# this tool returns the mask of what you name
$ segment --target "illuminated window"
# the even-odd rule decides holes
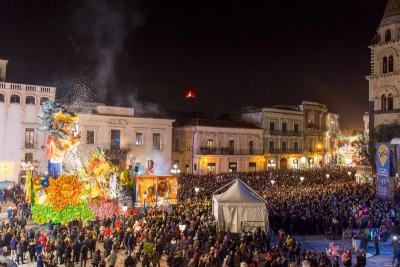
[[[34,128],[26,128],[25,133],[25,148],[32,149],[34,148]]]
[[[189,152],[191,149],[191,143],[189,139],[186,143],[186,148]]]
[[[207,148],[213,148],[214,144],[213,146],[214,142],[213,140],[207,140]]]
[[[391,94],[389,94],[387,98],[387,110],[393,110],[393,103],[394,103],[393,99],[393,95]]]
[[[10,99],[10,103],[20,103],[20,96],[18,95],[11,95]]]
[[[385,31],[385,41],[390,41],[391,39],[391,29],[390,31],[389,29]]]
[[[383,60],[383,73],[387,73],[387,57],[384,57]]]
[[[393,56],[389,56],[389,61],[388,66],[389,64],[388,68],[388,72],[393,72]]]
[[[40,105],[41,105],[45,102],[50,100],[50,99],[46,97],[42,97],[40,100]]]
[[[143,134],[141,133],[136,133],[136,138],[135,142],[136,146],[142,146],[143,144]]]
[[[25,102],[27,104],[31,104],[35,105],[35,97],[31,96],[27,96]]]
[[[0,102],[5,102],[5,98],[4,94],[0,94]]]

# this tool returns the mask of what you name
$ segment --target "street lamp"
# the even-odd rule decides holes
[[[186,226],[186,225],[181,222],[179,225],[179,229],[181,233],[180,232],[181,238],[180,242],[181,244],[181,256],[183,259],[183,231],[185,230]],[[183,265],[183,260],[181,261],[182,263],[182,267]]]
[[[194,189],[195,189],[196,196],[196,200],[198,200],[198,193],[200,188],[196,186]]]
[[[275,181],[276,180],[271,180],[272,187],[274,185]]]
[[[144,205],[143,203],[143,207],[145,210],[145,201],[147,196],[147,192],[143,192],[143,201]]]
[[[326,178],[329,179],[330,175],[328,174],[326,174]]]
[[[351,175],[351,171],[348,172],[349,178]]]
[[[300,176],[300,181],[303,182],[304,180],[304,176]]]
[[[123,204],[122,209],[124,213],[123,216],[124,214],[123,218],[124,228],[124,232],[126,235],[125,231],[126,233],[126,217],[125,219],[126,212],[128,208],[128,206],[124,205]]]
[[[173,167],[173,169],[171,169],[171,173],[175,175],[178,174],[178,176],[180,172],[180,168],[179,170],[177,164],[176,163]]]

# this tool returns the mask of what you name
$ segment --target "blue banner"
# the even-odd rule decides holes
[[[388,199],[389,197],[389,189],[390,167],[390,153],[389,148],[390,144],[388,143],[378,143],[377,145],[376,166],[376,193],[378,198],[384,199]]]

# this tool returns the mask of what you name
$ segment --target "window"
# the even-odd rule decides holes
[[[30,104],[35,105],[35,97],[31,96],[27,96],[25,102],[25,104],[28,104],[26,105]]]
[[[237,163],[235,162],[229,162],[229,165],[228,172],[237,172]]]
[[[40,105],[41,105],[45,102],[50,100],[50,99],[46,97],[42,97],[40,100]]]
[[[191,149],[191,143],[189,139],[186,143],[186,150],[190,151]]]
[[[25,162],[31,162],[32,164],[33,160],[33,153],[25,153]]]
[[[387,57],[384,57],[383,60],[383,73],[387,73]]]
[[[143,144],[143,134],[141,133],[136,133],[136,138],[135,142],[136,146],[142,146]]]
[[[283,141],[281,145],[282,149],[282,153],[287,153],[287,142],[285,141]]]
[[[114,150],[120,150],[120,130],[111,130],[111,149]]]
[[[173,150],[176,151],[180,150],[179,149],[179,138],[174,138]]]
[[[393,99],[393,95],[391,94],[389,94],[387,100],[387,110],[393,110],[393,103],[394,103]]]
[[[314,139],[309,139],[309,152],[314,152]]]
[[[295,142],[293,143],[294,153],[299,153],[299,143],[298,142]]]
[[[32,149],[34,148],[34,128],[26,128],[25,133],[25,148]]]
[[[161,150],[161,134],[159,133],[154,133],[153,136],[153,144],[152,146],[153,150]]]
[[[249,171],[252,172],[256,171],[256,162],[249,162]]]
[[[274,129],[275,131],[274,127],[275,129],[274,124],[274,122],[270,122],[269,129],[270,134],[274,134]]]
[[[229,154],[233,155],[234,154],[235,146],[235,141],[231,140],[229,140]]]
[[[386,105],[387,103],[386,102],[387,98],[386,100],[386,96],[384,93],[381,97],[381,110],[386,110]]]
[[[385,41],[390,41],[391,39],[391,29],[390,31],[389,29],[385,31]]]
[[[299,160],[295,159],[293,161],[293,167],[294,169],[298,169],[298,161]]]
[[[10,99],[10,103],[20,103],[20,96],[18,95],[11,95]]]
[[[87,131],[86,136],[87,137],[86,140],[87,138],[86,143],[89,144],[94,144],[94,131]]]
[[[4,94],[0,94],[0,102],[5,102],[5,98]]]
[[[299,135],[299,124],[295,123],[294,126],[294,135]]]
[[[282,124],[282,135],[286,135],[287,133],[287,123],[285,122],[283,123]]]
[[[274,141],[269,141],[269,153],[274,153]]]
[[[186,164],[185,167],[185,172],[188,173],[189,173],[189,165]]]
[[[213,140],[207,140],[207,148],[213,148],[214,144],[213,146]]]
[[[388,71],[389,72],[393,72],[393,56],[391,56],[393,55],[389,56]]]
[[[254,141],[249,141],[249,155],[254,155]]]
[[[197,171],[197,164],[194,164],[193,167],[194,171]]]
[[[207,166],[207,172],[210,173],[215,173],[216,171],[216,164],[214,163],[208,163]]]

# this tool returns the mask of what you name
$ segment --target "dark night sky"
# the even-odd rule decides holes
[[[208,111],[226,112],[236,110],[245,105],[268,107],[275,104],[299,105],[302,100],[315,101],[325,103],[329,110],[340,115],[342,127],[353,128],[361,126],[362,117],[368,106],[368,84],[365,78],[370,72],[370,55],[368,47],[383,14],[387,0],[344,0],[332,1],[312,0],[270,1],[164,1],[160,0],[140,1],[108,1],[104,0],[70,1],[9,1],[2,3],[3,12],[0,18],[0,58],[8,59],[7,82],[57,86],[59,97],[76,94],[81,96],[83,88],[90,88],[98,101],[135,107],[148,109],[165,108],[193,108]],[[199,96],[197,100],[185,100],[182,93],[190,86],[198,88]]]

